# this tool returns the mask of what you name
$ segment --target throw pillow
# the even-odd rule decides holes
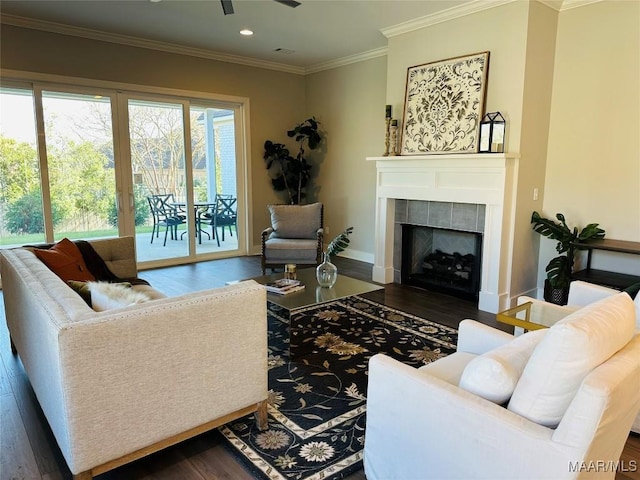
[[[625,292],[608,297],[580,309],[552,326],[536,348],[526,366],[509,402],[508,409],[536,423],[554,428],[558,425],[583,380],[591,370],[603,363],[628,343],[634,334],[635,324],[634,303]]]
[[[515,338],[507,343],[476,357],[465,367],[459,383],[459,387],[497,404],[502,404],[509,400],[524,369],[526,364],[535,348],[546,333],[546,329],[528,332]]]
[[[129,306],[129,305],[142,303],[150,300],[150,297],[143,293],[132,289],[129,283],[88,282],[86,282],[91,294],[91,298],[92,308],[96,311],[104,311]]]
[[[66,282],[75,292],[79,294],[84,301],[91,307],[92,306],[91,299],[91,293],[89,288],[87,282],[81,281],[70,280]]]
[[[635,299],[638,294],[640,290],[640,282],[632,285],[624,289],[623,291],[627,293],[633,299]]]
[[[64,281],[74,280],[79,281],[90,281],[95,279],[87,267],[80,251],[76,245],[66,237],[54,245],[49,249],[34,249],[34,253],[44,264]]]
[[[321,215],[322,203],[314,203],[309,205],[275,205],[273,204],[268,206],[271,217],[271,226],[274,228],[273,237],[278,238],[286,238],[315,239],[317,230],[321,227]]]

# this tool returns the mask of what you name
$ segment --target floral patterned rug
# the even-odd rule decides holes
[[[232,450],[257,478],[306,480],[342,478],[362,468],[368,360],[373,355],[381,352],[412,366],[418,367],[454,352],[458,330],[355,296],[325,304],[295,311],[293,321],[307,325],[293,360],[289,358],[289,313],[270,303],[268,310],[269,366],[269,429],[262,432],[257,429],[253,416],[248,416],[219,428]]]

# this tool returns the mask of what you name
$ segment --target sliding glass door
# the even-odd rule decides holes
[[[208,106],[196,106],[190,103],[169,103],[162,99],[138,98],[127,98],[128,120],[128,136],[135,209],[135,229],[139,261],[149,261],[186,256],[193,250],[199,255],[238,250],[238,182],[236,153],[235,110]],[[190,142],[185,142],[185,137],[190,138]],[[184,162],[190,157],[191,163]]]
[[[0,95],[2,116],[0,124],[0,214],[0,245],[18,245],[72,238],[114,237],[118,235],[118,228],[115,195],[116,190],[111,104],[110,98],[95,94],[86,94],[23,88],[1,88]],[[40,107],[44,136],[37,142],[36,111]]]
[[[36,122],[33,93],[30,88],[10,87],[1,87],[0,93],[0,246],[10,246],[45,242],[45,237],[40,165],[38,153]]]
[[[196,250],[200,253],[219,251],[236,251],[239,247],[239,234],[243,233],[241,227],[242,223],[238,221],[238,185],[235,126],[236,115],[233,109],[191,105],[190,109],[191,127],[194,206],[198,226]],[[244,218],[240,211],[240,219]]]
[[[183,105],[179,103],[171,103],[153,100],[127,99],[129,140],[135,211],[135,231],[139,261],[147,261],[188,256],[189,252],[189,219],[188,210],[185,159],[185,143],[183,113]]]
[[[57,241],[63,238],[102,238],[120,235],[135,235],[138,261],[153,266],[246,253],[244,182],[246,174],[242,129],[243,124],[241,104],[228,104],[211,100],[81,87],[49,86],[38,84],[9,84],[4,80],[0,92],[0,247]]]
[[[105,238],[118,236],[118,220],[116,208],[116,182],[114,154],[111,99],[102,95],[88,95],[56,91],[42,90],[42,100],[52,224],[55,242],[63,238]]]

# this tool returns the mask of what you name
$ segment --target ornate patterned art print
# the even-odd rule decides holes
[[[475,54],[412,67],[408,68],[404,114],[404,123],[401,146],[401,155],[410,155],[440,153],[473,153],[478,151],[478,138],[479,124],[484,112],[484,101],[489,52],[483,52]]]

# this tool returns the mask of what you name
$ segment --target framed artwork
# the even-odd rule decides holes
[[[484,113],[485,94],[489,55],[489,51],[416,66],[408,68],[400,155],[412,155],[438,153],[474,153],[478,151],[478,137],[480,121]]]

